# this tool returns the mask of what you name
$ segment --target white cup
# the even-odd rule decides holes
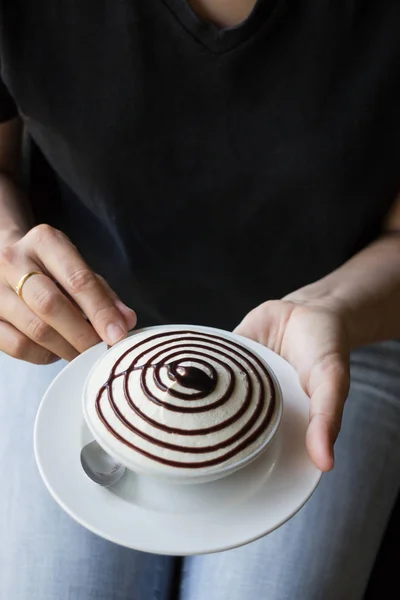
[[[274,374],[262,358],[246,345],[244,339],[232,333],[213,328],[190,325],[168,325],[137,330],[126,339],[109,349],[95,364],[88,375],[83,394],[83,414],[91,433],[104,450],[118,461],[134,472],[164,479],[174,483],[201,483],[224,477],[249,464],[264,452],[276,434],[281,421],[283,400],[280,386]]]

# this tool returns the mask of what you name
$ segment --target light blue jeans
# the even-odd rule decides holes
[[[325,475],[312,498],[298,514],[278,530],[258,541],[234,550],[211,555],[189,557],[183,561],[179,600],[361,600],[374,560],[400,485],[400,342],[389,342],[359,351],[353,355],[352,388],[346,407],[342,431],[336,446],[336,466],[333,472]],[[32,430],[37,407],[43,392],[62,365],[37,368],[0,355],[0,600],[169,600],[176,559],[131,551],[107,542],[85,530],[62,511],[49,495],[38,474],[32,450]]]

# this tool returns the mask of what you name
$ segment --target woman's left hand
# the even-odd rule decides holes
[[[327,304],[321,303],[312,304],[285,299],[266,302],[250,312],[238,326],[234,332],[263,344],[283,357],[297,370],[302,387],[310,398],[310,420],[306,438],[307,449],[314,464],[323,471],[329,471],[334,466],[334,444],[340,430],[343,409],[349,390],[349,361],[350,347],[343,317]]]

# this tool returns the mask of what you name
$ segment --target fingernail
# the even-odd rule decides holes
[[[108,342],[112,345],[119,341],[126,335],[126,332],[120,325],[113,323],[109,325],[108,324],[106,331]]]

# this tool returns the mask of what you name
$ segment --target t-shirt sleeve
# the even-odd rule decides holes
[[[16,105],[7,88],[4,83],[0,76],[0,122],[4,122],[13,118],[18,115],[18,111]]]

